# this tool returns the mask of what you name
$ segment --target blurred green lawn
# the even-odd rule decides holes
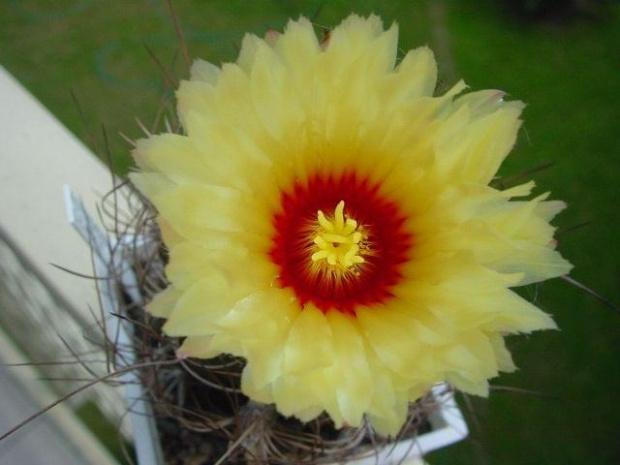
[[[462,77],[473,89],[498,88],[527,103],[525,127],[515,150],[501,171],[508,175],[552,161],[555,166],[534,176],[542,192],[551,189],[553,197],[566,200],[570,207],[556,222],[561,229],[589,221],[589,226],[559,235],[560,250],[576,267],[570,275],[619,304],[620,300],[619,217],[620,146],[619,142],[620,96],[620,22],[617,2],[603,19],[579,18],[559,23],[517,21],[491,0],[434,1],[350,1],[342,0],[194,1],[176,2],[191,54],[217,63],[235,59],[244,30],[261,34],[270,28],[281,29],[289,17],[311,16],[318,25],[333,26],[351,12],[381,14],[386,22],[398,21],[403,51],[426,43],[436,50],[443,74],[442,86],[446,87]],[[509,342],[521,371],[496,379],[493,384],[534,390],[560,399],[507,392],[494,392],[489,400],[472,399],[468,420],[472,431],[470,440],[427,457],[433,465],[488,464],[620,464],[620,444],[616,432],[620,424],[620,403],[614,397],[620,390],[620,318],[569,284],[558,280],[523,290],[527,296],[555,317],[562,331],[512,338]],[[90,144],[90,138],[70,95],[73,90],[100,147],[102,124],[106,127],[113,166],[121,174],[131,168],[127,145],[118,133],[134,138],[140,136],[135,117],[149,125],[154,121],[164,88],[162,74],[143,46],[147,44],[167,67],[178,53],[177,42],[164,0],[121,1],[85,0],[3,0],[0,4],[0,61],[72,131]],[[182,58],[177,56],[176,74],[183,75]]]

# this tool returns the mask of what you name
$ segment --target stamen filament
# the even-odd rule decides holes
[[[317,213],[318,231],[312,242],[319,248],[316,252],[312,254],[311,258],[313,262],[318,262],[324,259],[329,266],[342,269],[347,269],[353,266],[364,262],[364,258],[359,254],[360,250],[360,244],[364,236],[362,232],[358,230],[358,222],[350,218],[345,218],[344,211],[345,201],[340,201],[336,207],[332,218],[328,219],[320,209]]]

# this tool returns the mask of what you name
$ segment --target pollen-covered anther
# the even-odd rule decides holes
[[[317,262],[324,261],[331,267],[343,269],[347,269],[353,266],[365,262],[364,258],[360,254],[360,248],[364,235],[359,229],[357,221],[351,218],[346,218],[344,214],[345,201],[340,201],[336,207],[332,218],[328,219],[320,209],[317,213],[317,217],[318,225],[317,232],[313,239],[314,247],[316,251],[312,254],[311,258],[313,262]]]

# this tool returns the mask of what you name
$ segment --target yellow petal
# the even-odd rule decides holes
[[[384,33],[381,19],[377,15],[372,15],[367,18],[363,18],[356,15],[352,15],[347,18],[336,28],[331,33],[325,54],[330,56],[334,63],[341,62],[341,68],[346,68],[352,62],[356,61],[360,55],[366,53],[373,42]]]
[[[334,336],[333,342],[335,351],[335,357],[339,367],[339,388],[337,393],[338,406],[344,420],[351,425],[359,425],[363,415],[367,410],[373,395],[372,375],[370,370],[362,337],[360,333],[360,329],[354,318],[345,315],[337,311],[332,311],[327,314],[327,318]],[[328,411],[331,416],[333,412]]]
[[[523,106],[519,101],[501,105],[495,112],[479,118],[475,117],[476,108],[472,109],[469,104],[454,108],[453,112],[446,121],[443,129],[443,133],[436,146],[437,159],[441,164],[441,170],[448,176],[458,177],[466,182],[486,184],[492,180],[501,164],[515,143],[517,133],[521,123],[519,119]]]
[[[323,312],[312,306],[307,306],[298,316],[291,328],[284,349],[285,364],[284,369],[288,374],[332,365],[334,356],[333,335]]]
[[[212,336],[190,336],[186,338],[181,346],[177,351],[177,356],[181,358],[190,357],[207,359],[216,357],[224,353],[240,356],[243,356],[243,351],[238,341],[235,339],[220,333]]]
[[[221,186],[232,187],[253,195],[269,192],[274,197],[274,185],[272,172],[272,162],[264,151],[249,137],[231,124],[218,120],[212,121],[196,112],[190,112],[186,119],[186,128],[194,145],[205,161],[211,175],[207,183]],[[243,177],[238,174],[244,170],[248,170],[253,175]],[[270,201],[267,197],[264,201]]]
[[[406,420],[408,408],[408,400],[407,391],[397,390],[394,382],[394,378],[389,371],[381,363],[378,359],[370,356],[369,361],[373,374],[373,399],[368,411],[368,416],[372,425],[379,434],[395,436],[399,431]]]
[[[488,335],[491,344],[493,348],[499,369],[504,372],[512,372],[516,370],[516,367],[513,361],[512,357],[510,353],[506,347],[504,338],[498,334],[493,333]]]
[[[242,70],[248,74],[249,74],[257,58],[257,51],[261,45],[266,46],[270,46],[263,40],[253,34],[245,34],[242,40],[242,43],[237,63]]]
[[[289,21],[286,28],[285,34],[281,35],[274,48],[280,57],[287,69],[290,76],[293,80],[296,91],[304,101],[306,108],[310,108],[312,101],[312,94],[311,90],[313,75],[309,70],[312,69],[320,52],[320,47],[312,25],[308,19],[302,17],[297,21]]]
[[[385,76],[380,88],[381,97],[384,101],[386,107],[386,111],[393,110],[396,104],[408,101],[415,98],[422,97],[432,97],[436,85],[437,75],[437,66],[432,51],[427,47],[420,47],[407,53],[396,69],[396,73],[391,73]]]
[[[246,232],[259,235],[267,235],[271,230],[271,218],[264,213],[264,207],[254,199],[234,189],[219,186],[200,184],[182,184],[152,198],[153,203],[160,213],[178,232],[185,235],[183,230],[195,228],[225,232]]]
[[[474,119],[485,116],[498,110],[504,103],[505,92],[497,90],[483,90],[481,91],[471,92],[456,99],[452,108],[457,109],[462,106],[468,106],[471,115]]]
[[[201,155],[195,148],[193,143],[189,138],[175,134],[163,134],[139,140],[133,154],[136,160],[142,168],[163,173],[174,182],[178,184],[186,182],[196,182],[211,183],[216,179]]]
[[[187,289],[199,280],[209,276],[215,269],[222,274],[231,282],[236,282],[239,288],[256,290],[265,287],[272,286],[277,276],[278,271],[274,264],[264,259],[264,255],[251,252],[230,240],[225,244],[212,249],[195,242],[185,242],[169,249],[170,261],[166,268],[166,273],[170,282],[174,284],[176,289],[183,290]]]
[[[171,248],[178,244],[186,241],[186,239],[176,232],[165,219],[158,218],[158,223],[160,231],[163,241],[165,247]]]
[[[488,397],[489,393],[489,382],[485,379],[475,379],[475,380],[464,378],[461,374],[454,372],[446,374],[446,381],[457,389],[466,393],[483,397]]]
[[[214,333],[213,325],[225,312],[229,310],[240,296],[233,293],[233,284],[225,276],[213,267],[209,272],[210,276],[197,282],[180,297],[169,318],[162,329],[170,336],[187,336],[191,335],[200,336],[210,335]]]
[[[129,179],[144,196],[151,199],[155,196],[168,191],[176,185],[167,177],[159,173],[141,172],[129,173]]]
[[[343,420],[338,407],[336,397],[338,386],[338,374],[335,367],[331,367],[278,377],[274,384],[273,395],[279,412],[286,416],[296,416],[301,419],[307,419],[308,412],[317,412],[328,411],[332,419],[338,425],[342,425]]]
[[[224,317],[218,321],[218,331],[227,336],[232,336],[242,344],[244,354],[248,361],[248,365],[244,373],[242,389],[250,396],[254,392],[263,392],[264,388],[275,380],[283,372],[284,354],[282,348],[286,340],[293,322],[298,316],[299,309],[288,291],[276,289],[254,293],[236,303]]]
[[[384,318],[384,315],[390,311],[383,308],[365,308],[358,310],[357,315],[358,320],[364,335],[383,364],[400,374],[402,376],[414,375],[412,368],[412,362],[418,355],[422,348],[419,341],[415,340],[404,328],[392,324]]]
[[[257,57],[254,65],[251,70],[250,81],[251,98],[256,112],[261,122],[271,136],[277,140],[283,140],[287,134],[299,134],[304,113],[295,89],[282,60],[274,50],[263,42],[258,42],[256,53]]]
[[[195,80],[202,81],[212,85],[216,85],[220,72],[220,68],[213,64],[207,61],[200,59],[195,59],[190,69],[190,79]]]
[[[154,297],[144,309],[152,315],[161,318],[168,318],[182,293],[170,286],[163,291],[155,295]]]
[[[215,96],[218,114],[221,119],[231,124],[250,137],[258,141],[265,141],[268,137],[264,127],[261,122],[252,105],[252,99],[250,85],[250,77],[239,66],[232,64],[226,64],[222,66],[222,72],[218,81],[217,92]]]
[[[560,201],[546,201],[538,203],[536,210],[536,215],[540,218],[545,221],[549,221],[553,219],[557,214],[564,210],[567,206],[566,202]]]
[[[284,344],[292,323],[297,317],[299,310],[297,303],[289,289],[271,288],[254,292],[239,300],[229,310],[223,318],[219,319],[217,323],[220,331],[225,331],[241,340],[245,344],[252,344],[258,341],[270,346],[274,343]],[[253,359],[250,355],[250,364]]]
[[[218,109],[216,105],[216,93],[214,87],[210,84],[200,80],[182,81],[179,88],[176,93],[178,112],[183,127],[187,129],[187,123],[190,114],[194,112],[200,114],[204,118],[211,120],[218,118]]]

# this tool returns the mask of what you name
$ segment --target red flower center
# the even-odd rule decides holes
[[[303,182],[296,182],[290,190],[281,193],[281,209],[272,217],[275,233],[270,253],[271,260],[280,268],[279,285],[293,289],[301,306],[311,302],[323,311],[334,309],[354,315],[356,307],[386,302],[392,295],[392,289],[402,278],[400,267],[408,259],[414,238],[405,226],[406,216],[399,209],[397,204],[380,193],[379,185],[352,172],[337,176],[318,174]]]

